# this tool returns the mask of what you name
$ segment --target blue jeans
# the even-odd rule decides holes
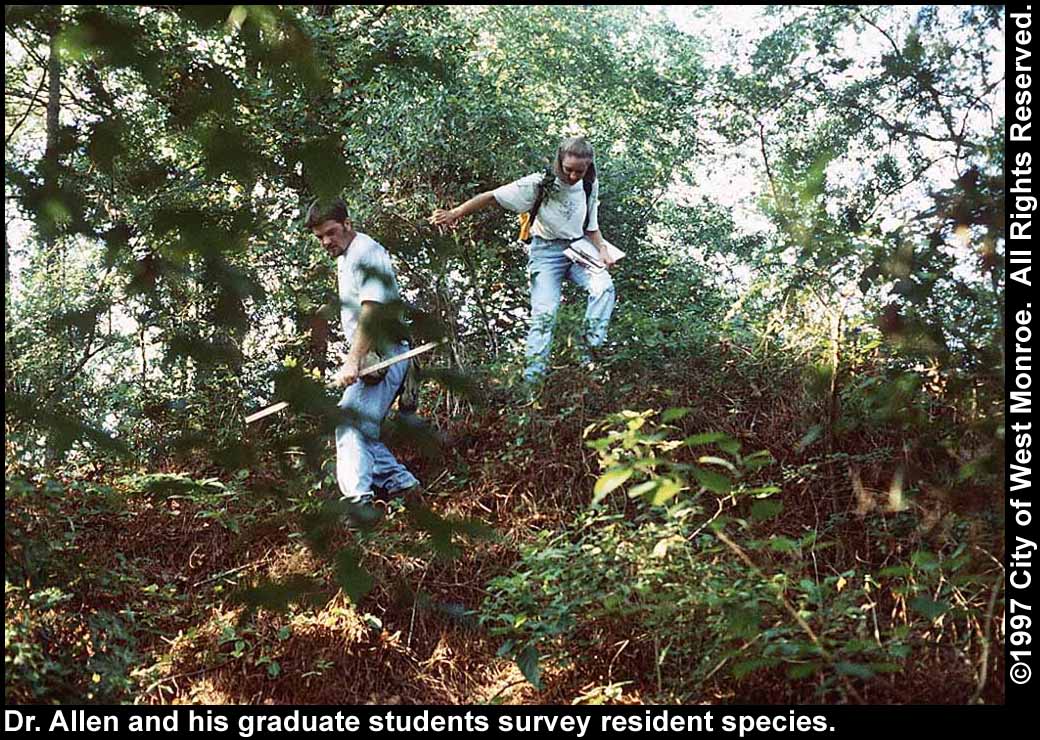
[[[371,499],[373,484],[389,492],[399,491],[418,485],[419,481],[400,463],[379,439],[381,425],[402,384],[410,362],[406,360],[392,365],[385,376],[378,384],[370,385],[360,379],[345,389],[338,406],[344,413],[344,420],[336,427],[337,480],[343,498],[356,503]],[[407,351],[409,345],[401,343],[388,350],[388,357]]]
[[[556,315],[560,300],[563,279],[567,278],[589,292],[585,318],[585,339],[588,346],[593,348],[601,346],[606,340],[607,330],[615,301],[615,287],[608,271],[593,273],[564,256],[563,252],[569,245],[569,240],[545,240],[534,235],[531,244],[528,268],[531,294],[531,323],[526,345],[526,366],[524,377],[526,382],[537,382],[546,372]]]

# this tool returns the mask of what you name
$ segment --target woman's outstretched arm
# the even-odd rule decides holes
[[[462,204],[452,209],[436,209],[430,219],[430,223],[440,226],[454,227],[462,218],[471,214],[496,202],[493,191],[487,191],[474,197]]]

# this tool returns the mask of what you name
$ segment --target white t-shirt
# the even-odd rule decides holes
[[[368,300],[383,304],[399,300],[400,293],[388,252],[384,247],[365,234],[358,232],[346,251],[337,258],[338,291],[341,308],[341,319],[347,345],[352,343],[356,331],[362,303]]]
[[[570,187],[557,177],[555,191],[545,194],[530,233],[545,239],[578,239],[584,236],[584,224],[586,212],[586,198],[582,180]],[[518,213],[530,211],[535,202],[539,184],[544,177],[544,173],[536,173],[524,177],[495,189],[492,194],[503,208]],[[598,195],[599,187],[597,178],[593,183],[588,202],[590,213],[587,231],[598,231]]]

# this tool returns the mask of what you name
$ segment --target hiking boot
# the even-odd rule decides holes
[[[398,498],[403,499],[405,507],[409,508],[422,504],[427,494],[420,483],[407,489],[395,492]]]
[[[349,527],[367,530],[377,525],[385,517],[385,508],[376,505],[372,497],[361,497],[356,500],[351,500],[344,497],[330,504],[332,508],[328,511]]]

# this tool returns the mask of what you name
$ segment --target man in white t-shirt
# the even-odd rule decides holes
[[[342,199],[327,205],[313,203],[308,212],[306,224],[332,258],[337,260],[338,290],[343,330],[350,348],[342,368],[334,375],[334,384],[345,389],[339,405],[345,420],[336,428],[337,480],[343,498],[354,503],[367,503],[373,499],[373,484],[391,495],[418,486],[418,480],[400,463],[379,439],[382,421],[399,392],[408,369],[408,360],[391,365],[381,379],[371,383],[358,379],[368,353],[376,351],[385,358],[408,351],[407,342],[396,336],[386,336],[386,328],[395,324],[390,314],[400,301],[397,281],[387,250],[365,234],[355,231]]]
[[[582,136],[563,140],[559,148],[554,165],[554,178],[550,180],[541,174],[533,174],[474,197],[456,208],[434,211],[430,221],[437,225],[452,227],[462,218],[475,211],[495,203],[508,210],[519,213],[529,212],[538,205],[532,228],[528,269],[531,293],[531,322],[526,347],[525,382],[536,383],[544,377],[564,277],[576,283],[588,292],[585,338],[588,346],[595,349],[604,343],[615,300],[615,290],[612,279],[606,270],[594,273],[566,257],[563,252],[573,241],[585,237],[598,248],[602,262],[609,268],[614,262],[601,235],[598,222],[599,190],[592,147]]]

